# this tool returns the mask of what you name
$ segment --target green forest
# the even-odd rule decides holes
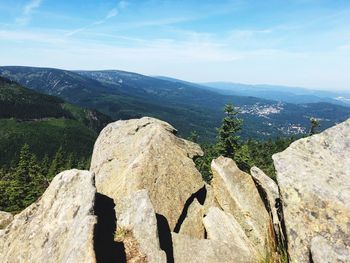
[[[20,211],[38,199],[45,190],[54,176],[60,172],[71,168],[84,169],[88,169],[89,167],[92,144],[90,154],[77,154],[71,151],[66,147],[60,146],[54,154],[49,155],[47,154],[38,156],[27,143],[24,143],[18,153],[18,158],[13,160],[9,166],[3,166],[0,170],[0,210],[7,211],[15,213]],[[283,150],[288,147],[290,143],[296,139],[295,137],[285,138],[278,138],[273,140],[261,141],[250,139],[246,141],[242,141],[239,135],[241,131],[243,122],[237,115],[238,113],[232,105],[225,106],[225,116],[222,121],[222,125],[217,129],[217,141],[212,144],[201,144],[205,156],[196,158],[195,162],[202,175],[204,180],[210,183],[211,177],[210,164],[212,160],[220,155],[233,158],[241,169],[248,172],[251,167],[255,165],[262,169],[267,174],[275,180],[275,173],[272,160],[272,155]],[[188,139],[198,143],[198,138],[197,132],[193,132]]]
[[[20,211],[34,202],[41,196],[55,175],[62,171],[73,168],[82,169],[88,169],[89,167],[90,159],[85,157],[78,157],[71,153],[69,154],[63,151],[61,146],[51,159],[46,154],[43,159],[38,159],[34,153],[30,151],[30,148],[28,144],[24,144],[19,153],[19,160],[8,169],[0,168],[0,210],[16,213]]]
[[[96,111],[85,109],[65,102],[61,99],[56,97],[38,93],[23,87],[17,83],[0,77],[0,206],[0,210],[16,213],[35,201],[44,191],[53,177],[61,171],[72,168],[87,169],[95,140],[103,127],[112,120],[108,117]]]

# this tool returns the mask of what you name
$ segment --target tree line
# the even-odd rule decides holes
[[[16,212],[20,211],[34,202],[40,197],[48,186],[53,177],[60,172],[71,168],[84,169],[88,169],[90,161],[88,158],[78,157],[70,153],[65,153],[61,146],[50,159],[47,154],[40,161],[33,152],[31,152],[28,144],[24,144],[20,151],[18,162],[9,168],[4,168],[0,169],[0,211]]]
[[[20,151],[18,161],[12,163],[9,168],[0,168],[0,211],[18,212],[36,201],[43,193],[48,186],[53,177],[60,172],[71,168],[84,169],[89,169],[90,159],[65,152],[62,147],[59,147],[54,155],[50,157],[46,154],[40,161],[37,157],[36,154],[32,152],[28,144],[24,144]],[[211,161],[221,155],[231,158],[235,161],[241,170],[248,172],[253,165],[257,166],[273,179],[275,179],[275,171],[272,159],[273,154],[285,150],[297,137],[280,138],[272,139],[265,141],[258,141],[253,139],[249,139],[245,141],[241,140],[239,134],[242,128],[243,120],[237,117],[239,113],[232,104],[227,104],[224,109],[225,113],[221,126],[217,130],[217,141],[213,144],[205,144],[201,145],[205,155],[194,160],[196,165],[206,182],[210,183],[212,176],[210,167]],[[310,119],[311,124],[310,135],[315,134],[319,123],[316,119]],[[198,142],[198,134],[194,131],[188,139]]]
[[[284,150],[294,141],[299,138],[295,137],[295,136],[271,139],[267,141],[261,141],[250,139],[242,141],[239,135],[241,131],[243,123],[242,119],[238,118],[239,111],[235,108],[233,104],[227,104],[224,109],[225,117],[223,118],[221,126],[217,130],[217,141],[213,144],[205,144],[201,145],[205,156],[199,157],[195,160],[196,165],[206,182],[210,183],[212,176],[210,165],[213,160],[221,155],[225,157],[232,158],[240,169],[246,172],[249,172],[251,167],[256,166],[263,170],[267,175],[276,181],[276,174],[272,159],[272,155]],[[316,133],[319,126],[319,121],[314,118],[310,118],[310,125],[311,127],[308,135],[312,135]],[[193,131],[189,139],[196,142],[198,141],[198,133]]]

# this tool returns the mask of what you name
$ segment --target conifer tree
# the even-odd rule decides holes
[[[315,118],[310,118],[310,122],[311,126],[309,133],[309,136],[313,135],[317,133],[317,129],[320,125],[319,121]]]
[[[49,178],[53,178],[55,175],[63,170],[64,170],[65,166],[64,156],[62,147],[60,147],[56,153],[53,159],[48,172]]]
[[[50,162],[49,158],[47,154],[45,154],[45,155],[41,162],[41,174],[44,174],[42,175],[46,176],[48,175],[49,165],[50,167]]]
[[[23,200],[23,203],[24,207],[28,206],[37,200],[38,197],[43,193],[46,188],[46,185],[44,177],[41,173],[41,168],[39,164],[35,155],[34,154],[30,154],[30,159],[28,164],[29,178],[29,182],[25,184],[25,192],[26,194]]]
[[[29,146],[28,144],[24,144],[20,151],[19,161],[16,168],[15,173],[15,180],[22,183],[28,183],[30,179],[30,163],[32,160],[32,158],[29,150]]]
[[[74,157],[72,153],[71,152],[68,156],[68,157],[65,163],[65,170],[68,170],[73,168],[74,166]]]
[[[83,157],[82,157],[77,164],[77,168],[82,170],[87,169],[87,160]]]
[[[233,104],[227,104],[224,109],[226,115],[223,120],[220,128],[218,128],[218,142],[217,146],[218,146],[219,153],[227,157],[234,158],[235,154],[239,147],[239,140],[240,138],[237,133],[241,130],[242,126],[242,119],[239,119],[237,116],[239,112],[234,108]]]
[[[249,172],[251,167],[253,166],[252,159],[250,155],[250,150],[248,145],[247,143],[240,146],[235,155],[235,160],[237,164],[238,167],[242,170],[246,172]]]
[[[195,143],[198,143],[198,140],[199,136],[197,132],[198,131],[192,131],[188,139],[189,140]]]

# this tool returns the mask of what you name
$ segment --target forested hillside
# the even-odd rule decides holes
[[[279,137],[304,134],[308,132],[309,118],[314,117],[320,120],[320,130],[323,130],[335,124],[344,120],[350,116],[350,108],[328,103],[292,104],[251,97],[225,95],[209,90],[188,82],[150,77],[134,73],[114,70],[104,71],[70,71],[46,68],[14,67],[0,67],[0,75],[16,80],[26,87],[45,93],[58,96],[69,102],[85,107],[96,109],[116,120],[123,119],[138,118],[144,116],[155,117],[166,121],[177,127],[180,136],[187,137],[193,131],[197,131],[200,142],[214,142],[216,138],[216,128],[220,125],[220,121],[223,117],[223,108],[226,103],[233,103],[240,111],[240,115],[244,120],[244,128],[241,135],[244,139],[252,138],[263,140]]]
[[[84,109],[65,103],[62,99],[51,96],[38,93],[20,86],[16,83],[3,78],[0,78],[0,149],[1,153],[0,160],[0,165],[10,165],[13,161],[18,159],[19,149],[26,143],[30,146],[32,151],[36,154],[39,159],[43,158],[46,154],[51,158],[61,145],[65,152],[80,156],[88,157],[92,150],[93,143],[99,132],[111,119],[99,112]]]
[[[100,130],[111,121],[110,118],[98,112],[85,109],[66,103],[60,98],[38,93],[25,88],[10,80],[0,78],[0,194],[0,210],[19,210],[34,201],[42,192],[52,177],[60,171],[74,167],[88,168],[90,158],[94,143]]]

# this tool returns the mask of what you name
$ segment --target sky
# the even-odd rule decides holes
[[[195,82],[221,81],[254,84],[271,84],[333,90],[350,90],[350,0],[197,0],[144,0],[104,0],[0,0],[0,65],[18,65],[90,70],[103,69],[116,69],[130,71],[148,75],[167,76]]]

